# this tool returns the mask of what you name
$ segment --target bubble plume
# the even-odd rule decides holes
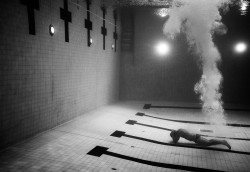
[[[221,56],[213,41],[213,36],[216,34],[225,34],[227,30],[225,26],[221,21],[220,9],[223,11],[227,10],[228,6],[231,2],[231,0],[173,0],[169,12],[169,17],[165,24],[164,23],[163,31],[166,35],[174,39],[176,35],[180,33],[184,33],[187,39],[190,46],[198,56],[201,63],[202,71],[202,75],[200,81],[193,87],[196,93],[200,94],[200,99],[202,102],[202,108],[203,112],[207,115],[212,123],[225,123],[224,117],[224,113],[223,104],[221,97],[220,89],[222,81],[222,76],[218,68],[218,63],[221,59]]]

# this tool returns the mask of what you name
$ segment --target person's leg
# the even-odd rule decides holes
[[[227,141],[225,140],[221,140],[213,139],[209,140],[204,138],[205,137],[199,137],[196,142],[198,145],[205,146],[219,145],[220,144],[227,146],[230,150],[231,148],[231,147]]]
[[[199,145],[204,146],[210,146],[210,144],[209,140],[206,139],[202,137],[200,137],[196,139],[195,142],[196,143]]]
[[[210,141],[209,139],[210,145],[208,146],[221,144],[227,146],[230,150],[231,148],[231,147],[229,143],[225,140],[223,140],[211,139]]]

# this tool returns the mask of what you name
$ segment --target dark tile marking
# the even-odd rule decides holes
[[[222,149],[211,147],[206,147],[200,146],[196,144],[179,144],[181,143],[176,144],[163,142],[158,141],[145,138],[129,135],[124,132],[120,131],[119,132],[123,133],[119,138],[123,136],[123,137],[127,137],[130,138],[144,141],[156,144],[164,145],[169,146],[179,147],[192,148],[205,150],[209,150],[223,152],[235,153],[239,154],[250,155],[250,152],[234,151],[235,150]],[[118,131],[115,131],[111,136],[117,137],[116,136],[112,135]]]
[[[126,124],[133,125],[137,123],[137,121],[133,120],[128,120],[126,123]]]
[[[138,116],[144,116],[146,114],[142,113],[139,112],[135,114]]]
[[[238,127],[250,127],[250,125],[244,124],[238,124],[228,123],[225,125],[229,126]]]
[[[215,136],[205,135],[199,134],[202,136],[208,137],[212,137],[222,139],[226,139],[237,140],[250,141],[250,139],[248,138],[235,138],[229,137]]]
[[[147,124],[139,123],[136,121],[132,120],[128,120],[126,123],[126,124],[135,125],[135,124],[148,127],[159,129],[164,130],[171,131],[174,129],[172,129],[161,127],[156,126]],[[222,139],[226,139],[239,140],[250,141],[250,139],[246,138],[233,138],[229,137],[213,136],[199,134],[202,136],[209,137],[219,138]]]
[[[37,10],[39,10],[39,0],[20,0],[20,3],[27,6],[28,17],[29,29],[29,34],[34,35],[36,34],[35,25],[35,16],[34,12],[35,8]]]
[[[136,162],[153,166],[165,168],[178,169],[183,170],[190,171],[201,172],[199,171],[206,172],[218,172],[218,170],[207,169],[203,168],[187,166],[178,165],[165,163],[155,162],[141,159],[128,156],[112,152],[108,151],[108,148],[104,147],[96,146],[96,147],[92,149],[89,153],[86,154],[100,157],[103,154],[119,158],[127,160]],[[94,155],[93,153],[94,151]]]
[[[116,47],[118,46],[116,46],[118,38],[117,29],[117,12],[115,9],[113,13],[114,13],[115,30],[115,32],[113,32],[113,37],[115,41],[115,53],[117,48]]]
[[[131,125],[135,125],[135,124],[148,127],[155,128],[163,130],[171,131],[174,129],[170,129],[156,126],[146,124],[140,123],[136,122],[138,121],[133,120],[129,120],[125,123]]]
[[[86,0],[87,6],[87,19],[85,19],[85,27],[87,30],[87,43],[90,48],[91,43],[90,40],[90,32],[92,29],[92,21],[90,19],[90,0]]]
[[[64,19],[65,29],[65,42],[69,42],[69,22],[72,22],[71,14],[72,13],[68,11],[68,0],[64,0],[64,9],[60,8],[60,17],[63,21]]]
[[[225,125],[229,126],[238,127],[250,127],[250,125],[244,124],[236,124],[228,123]]]
[[[124,136],[125,132],[119,131],[115,131],[115,132],[111,134],[111,136],[120,138],[120,137]]]
[[[105,154],[105,153],[108,149],[109,148],[98,146],[97,146],[86,154],[91,155],[99,157],[103,154]]]
[[[140,116],[144,116],[157,119],[163,120],[176,122],[185,123],[197,124],[201,124],[212,125],[210,123],[206,122],[195,121],[191,121],[177,120],[164,118],[152,116],[150,115],[145,114]],[[136,115],[138,116],[137,113]]]
[[[106,8],[107,7],[103,6],[101,8],[103,15],[103,26],[101,28],[101,33],[103,36],[103,50],[105,50],[105,38],[107,35],[107,29],[105,25],[105,18],[106,12]]]
[[[197,124],[210,125],[214,125],[208,122],[194,121],[176,120],[170,119],[158,117],[153,116],[149,115],[147,115],[143,113],[138,112],[136,115],[139,116],[144,116],[157,119],[169,121],[184,123]],[[237,124],[231,123],[227,123],[224,125],[235,127],[250,127],[250,125],[246,124]]]
[[[143,108],[144,109],[150,109],[151,108],[151,104],[145,104]]]
[[[196,107],[180,106],[172,106],[168,105],[162,106],[156,106],[149,104],[145,104],[143,108],[143,109],[158,108],[170,108],[185,109],[200,109],[203,107]],[[250,108],[234,108],[224,107],[225,110],[236,111],[250,111]]]
[[[204,129],[200,129],[201,132],[208,132],[213,133],[213,130]]]

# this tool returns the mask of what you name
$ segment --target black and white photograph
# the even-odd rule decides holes
[[[0,0],[0,172],[188,172],[250,172],[250,0]]]

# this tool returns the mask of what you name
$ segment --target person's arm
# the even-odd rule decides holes
[[[180,137],[180,130],[177,130],[175,133],[174,137],[173,138],[173,143],[177,143],[179,141]]]
[[[173,139],[173,143],[175,143],[175,145],[178,141],[180,137],[174,137]]]

